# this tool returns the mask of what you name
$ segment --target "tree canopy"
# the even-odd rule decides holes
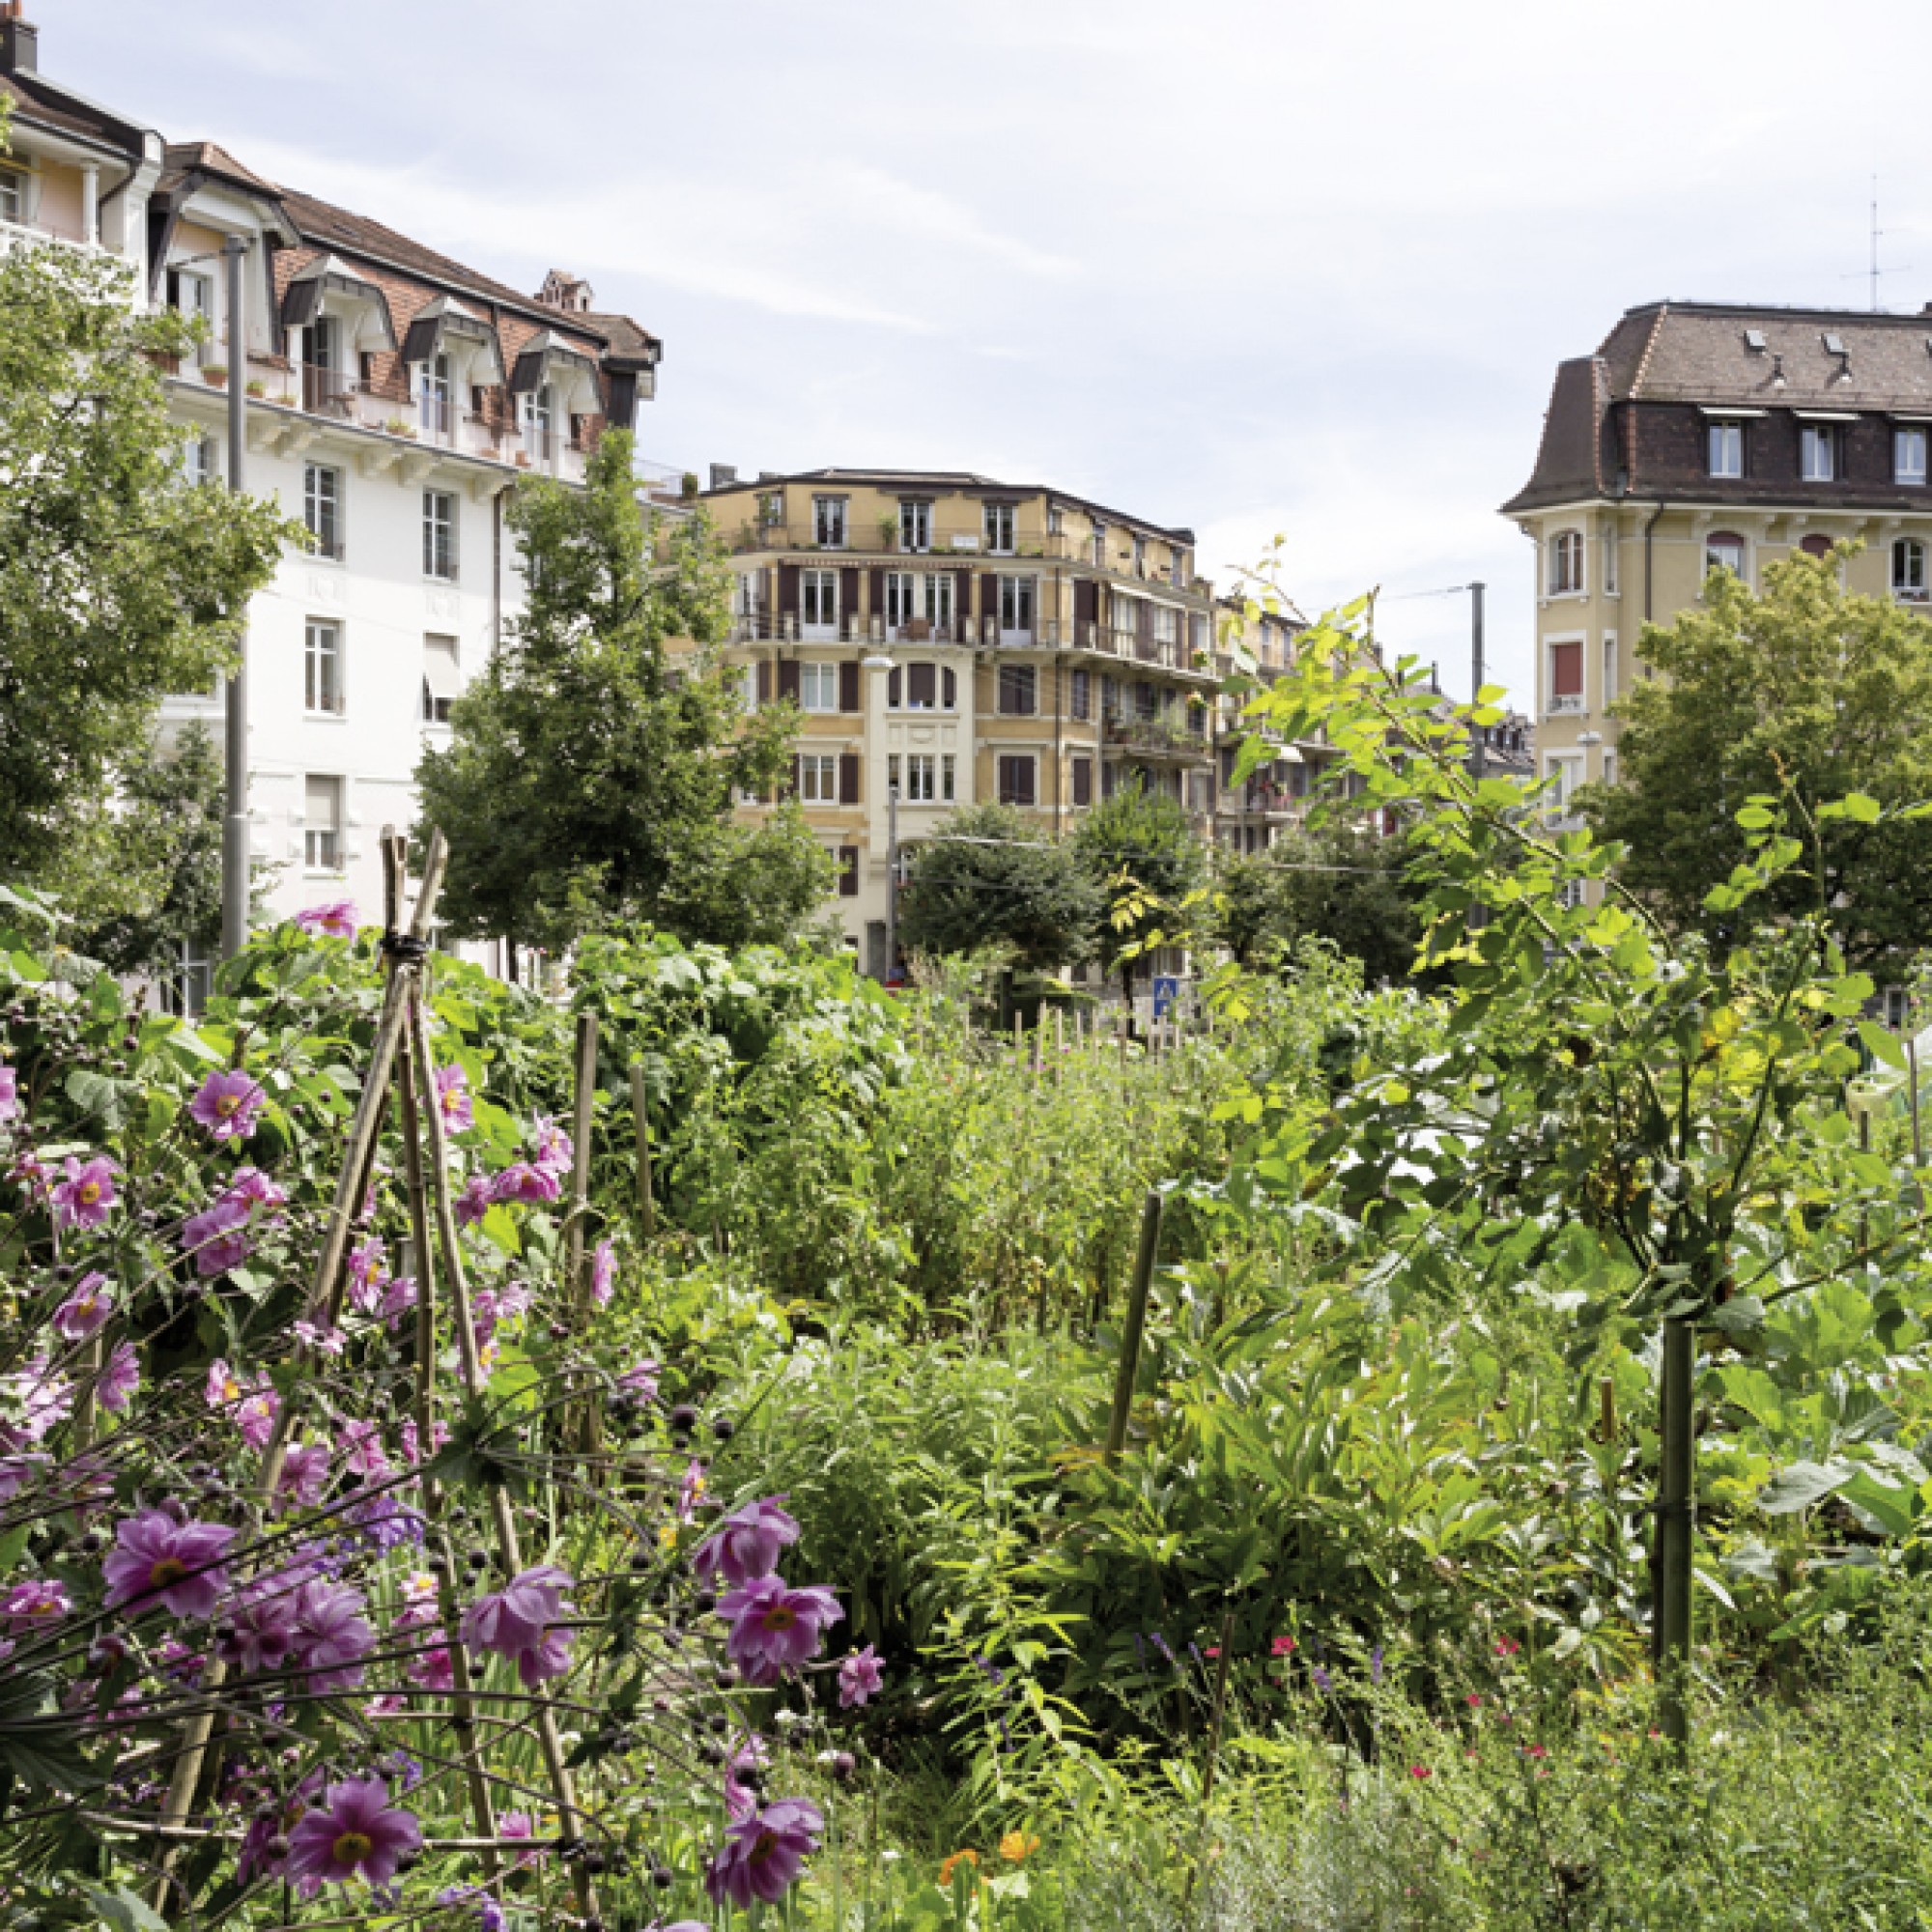
[[[1419,890],[1407,878],[1407,840],[1382,836],[1362,825],[1337,823],[1295,831],[1266,852],[1225,862],[1216,884],[1218,934],[1241,966],[1253,968],[1291,954],[1303,938],[1321,938],[1360,962],[1369,981],[1401,981],[1411,974],[1422,932],[1416,910]]]
[[[1035,823],[1014,807],[990,803],[953,812],[918,851],[898,910],[899,934],[908,951],[956,955],[993,945],[1005,949],[1018,968],[1043,972],[1082,959],[1091,952],[1103,902],[1101,890],[1070,846],[1044,838]]]
[[[228,666],[248,598],[271,577],[288,526],[270,504],[185,480],[182,427],[169,419],[159,363],[185,351],[193,335],[183,316],[137,312],[127,268],[101,255],[29,245],[0,256],[0,870],[61,891],[74,849],[74,819],[116,792],[125,767],[148,762],[156,710],[166,694],[207,690]]]
[[[649,520],[636,497],[630,436],[613,430],[598,443],[582,490],[540,478],[518,488],[507,520],[521,543],[528,602],[489,665],[452,708],[450,746],[426,751],[417,772],[423,822],[442,829],[452,848],[443,910],[456,933],[560,949],[596,925],[643,920],[692,940],[735,944],[784,937],[811,915],[831,886],[834,864],[788,811],[754,829],[731,823],[735,794],[773,790],[785,768],[797,715],[789,704],[744,713],[740,680],[716,652],[728,624],[728,571],[704,522]],[[690,639],[695,649],[672,664],[666,643]]]
[[[1826,909],[1850,960],[1884,979],[1901,976],[1912,953],[1932,943],[1932,821],[1886,813],[1817,819],[1818,806],[1857,793],[1893,809],[1932,797],[1932,622],[1887,599],[1849,594],[1839,582],[1837,560],[1799,554],[1768,568],[1760,595],[1724,570],[1710,575],[1702,606],[1643,630],[1638,654],[1656,672],[1620,699],[1619,783],[1585,787],[1577,804],[1600,837],[1624,843],[1624,881],[1679,927],[1732,939],[1738,915],[1706,907],[1706,895],[1748,857],[1750,831],[1737,816],[1756,799],[1778,799],[1806,848],[1807,866],[1785,874],[1771,891],[1772,905],[1783,916]]]
[[[1208,855],[1179,802],[1164,794],[1150,792],[1138,781],[1123,784],[1084,817],[1073,836],[1073,849],[1084,870],[1105,895],[1106,910],[1097,932],[1098,949],[1105,970],[1120,972],[1124,993],[1131,998],[1136,964],[1144,948],[1158,943],[1157,934],[1179,936],[1176,916],[1185,900],[1205,885]]]

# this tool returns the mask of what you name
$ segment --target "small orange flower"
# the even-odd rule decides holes
[[[955,1868],[963,1861],[977,1869],[980,1861],[979,1854],[974,1849],[964,1848],[946,1858],[940,1868],[938,1881],[942,1889],[952,1884]]]
[[[1027,1833],[1016,1830],[1003,1835],[999,1844],[999,1852],[1002,1859],[1010,1863],[1021,1864],[1039,1845],[1040,1841],[1036,1834]]]

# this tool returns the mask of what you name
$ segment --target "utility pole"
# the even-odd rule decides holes
[[[226,792],[222,845],[222,957],[233,958],[246,944],[250,888],[250,833],[247,728],[247,641],[244,611],[243,624],[237,640],[237,664],[224,688],[224,739]],[[238,495],[243,487],[246,393],[246,344],[243,327],[242,267],[247,246],[241,237],[231,235],[224,241],[228,350],[228,437],[227,488]]]
[[[1478,701],[1485,680],[1485,583],[1475,580],[1468,586],[1471,595],[1472,705]],[[1486,771],[1486,750],[1485,727],[1471,724],[1470,775],[1480,783]]]

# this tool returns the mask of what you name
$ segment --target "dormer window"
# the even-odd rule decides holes
[[[1745,474],[1744,423],[1732,420],[1713,420],[1707,426],[1708,472],[1713,479],[1741,479]]]
[[[1927,481],[1927,429],[1921,426],[1903,426],[1895,429],[1893,434],[1894,482],[1905,486],[1924,486]]]
[[[1801,426],[1801,479],[1807,482],[1832,482],[1837,477],[1837,445],[1835,428],[1829,424],[1805,424]]]
[[[419,414],[423,434],[432,440],[442,441],[447,440],[453,428],[453,388],[451,357],[446,354],[438,354],[421,366],[418,393]]]
[[[543,384],[528,396],[526,437],[529,453],[534,461],[547,465],[554,457],[554,414],[552,388]]]

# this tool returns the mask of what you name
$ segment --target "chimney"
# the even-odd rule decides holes
[[[726,488],[736,483],[739,477],[735,466],[714,463],[709,465],[709,488],[714,491]]]
[[[0,6],[0,73],[33,73],[38,71],[38,29],[22,16],[23,0],[4,0],[4,6]]]

